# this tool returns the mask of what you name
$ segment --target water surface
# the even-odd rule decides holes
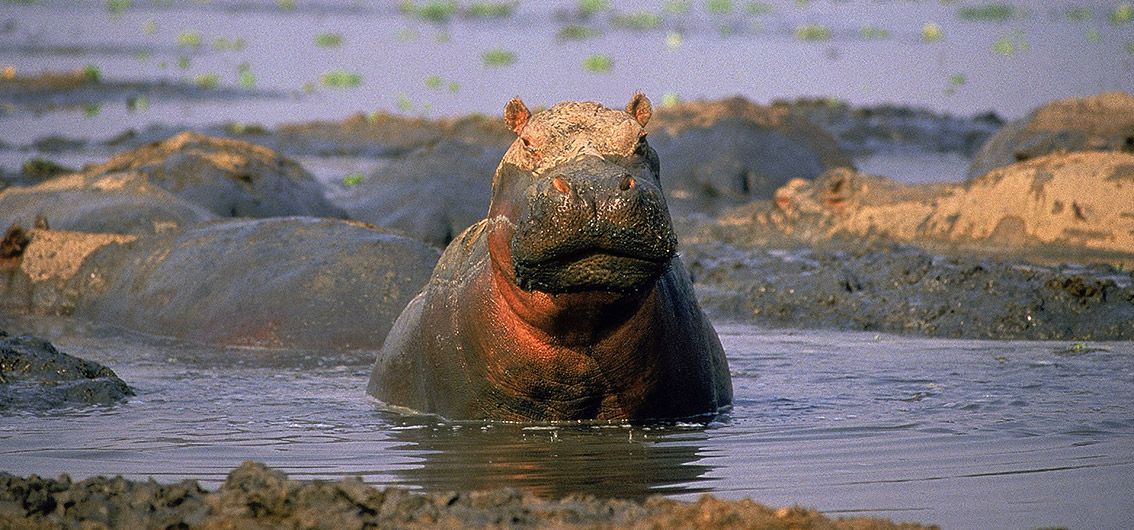
[[[558,426],[445,423],[432,418],[400,416],[380,409],[365,393],[370,353],[327,354],[207,348],[90,327],[66,320],[4,322],[9,331],[31,330],[54,339],[64,351],[107,363],[139,393],[124,405],[48,415],[4,416],[0,444],[0,470],[20,474],[121,475],[167,482],[193,477],[214,488],[234,466],[247,459],[259,460],[301,479],[333,479],[357,474],[370,483],[432,490],[515,487],[550,496],[571,493],[633,497],[659,493],[688,500],[705,491],[726,498],[748,497],[773,505],[804,504],[836,516],[861,513],[939,524],[946,528],[1125,528],[1134,518],[1134,343],[1005,342],[911,338],[859,333],[779,331],[732,325],[719,327],[733,374],[737,405],[729,416],[706,426]]]

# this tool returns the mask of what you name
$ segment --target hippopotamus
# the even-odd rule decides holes
[[[386,405],[456,420],[489,420],[532,422],[585,420],[642,422],[715,417],[731,407],[732,390],[726,356],[716,333],[696,301],[689,276],[677,253],[677,242],[661,187],[658,155],[647,142],[644,128],[653,113],[649,99],[639,91],[621,111],[590,102],[562,102],[533,116],[518,96],[504,106],[504,121],[516,136],[494,173],[487,216],[461,233],[446,247],[428,282],[396,320],[373,366],[367,392]]]

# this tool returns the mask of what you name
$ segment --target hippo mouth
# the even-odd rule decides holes
[[[545,292],[551,294],[596,291],[623,293],[638,292],[653,284],[669,265],[674,252],[655,254],[629,252],[619,249],[589,248],[533,259],[517,259],[514,266],[517,283],[524,290]]]

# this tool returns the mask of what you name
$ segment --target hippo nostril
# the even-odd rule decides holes
[[[635,180],[632,176],[628,175],[624,175],[620,182],[619,187],[620,191],[627,191],[633,188],[636,184]]]
[[[560,193],[567,194],[570,190],[568,183],[562,178],[558,176],[552,178],[551,184],[554,189]]]

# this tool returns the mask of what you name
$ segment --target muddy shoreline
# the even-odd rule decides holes
[[[800,507],[773,508],[747,500],[729,501],[706,495],[693,502],[672,501],[658,495],[641,502],[580,496],[545,499],[511,489],[425,494],[397,488],[375,488],[350,478],[333,481],[300,482],[287,479],[286,474],[251,461],[233,470],[218,490],[206,492],[194,480],[169,484],[100,477],[75,482],[65,475],[59,478],[21,477],[0,473],[0,524],[13,529],[67,528],[329,528],[343,529],[382,527],[413,528],[737,528],[908,529],[937,527],[867,518],[829,518],[813,510]]]

